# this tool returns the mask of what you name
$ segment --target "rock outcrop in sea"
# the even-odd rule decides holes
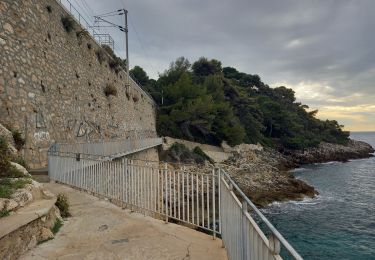
[[[334,144],[322,142],[318,147],[314,148],[310,148],[303,151],[299,150],[293,151],[286,151],[284,154],[287,156],[289,164],[287,165],[289,168],[293,168],[297,167],[302,164],[319,163],[327,162],[332,161],[340,161],[344,162],[350,159],[358,159],[371,157],[375,151],[372,146],[364,142],[350,139],[347,145]]]

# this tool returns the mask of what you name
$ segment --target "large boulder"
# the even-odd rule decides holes
[[[26,168],[19,164],[14,162],[11,162],[11,165],[17,169],[18,171],[22,172],[25,177],[31,177],[31,176],[26,169]]]

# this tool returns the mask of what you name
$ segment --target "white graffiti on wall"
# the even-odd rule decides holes
[[[49,141],[50,139],[50,137],[49,132],[42,131],[34,133],[34,138],[38,141]]]

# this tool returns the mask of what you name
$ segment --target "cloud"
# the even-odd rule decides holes
[[[329,0],[325,1],[275,0],[264,1],[248,0],[208,0],[204,1],[192,0],[109,0],[105,1],[93,0],[85,0],[94,13],[105,13],[122,7],[124,2],[129,11],[130,23],[130,65],[141,65],[154,78],[168,67],[169,63],[180,56],[186,56],[191,62],[202,56],[221,60],[224,66],[232,66],[244,72],[260,75],[265,82],[271,85],[281,84],[295,89],[298,99],[313,107],[323,108],[335,104],[351,107],[374,103],[375,97],[375,36],[372,32],[375,25],[375,0]],[[110,29],[106,29],[114,36],[120,55],[123,48],[123,33]],[[111,17],[112,21],[123,24],[123,17]]]

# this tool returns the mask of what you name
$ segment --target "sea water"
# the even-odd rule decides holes
[[[319,191],[319,195],[315,198],[296,202],[274,203],[262,210],[265,214],[290,243],[301,255],[305,259],[353,259],[358,260],[375,259],[375,157],[367,159],[351,160],[345,163],[333,162],[318,164],[305,165],[301,168],[294,170],[294,176],[312,185]],[[364,141],[375,147],[375,132],[352,133],[351,138]]]

